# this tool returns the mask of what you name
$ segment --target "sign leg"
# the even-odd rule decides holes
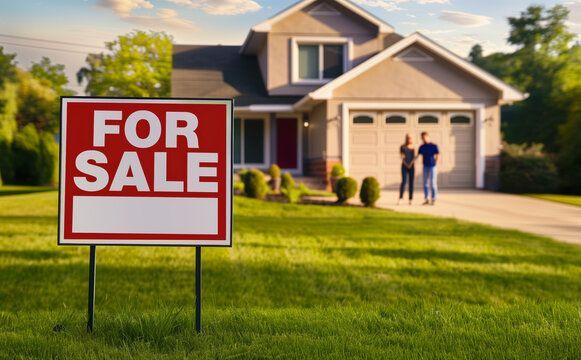
[[[201,254],[202,248],[200,247],[196,247],[196,294],[195,298],[196,302],[196,313],[195,324],[196,332],[199,333],[201,332],[202,302],[201,295],[202,278],[201,274],[202,270]]]
[[[89,276],[88,299],[88,310],[87,333],[93,333],[94,315],[95,291],[96,269],[96,246],[92,245],[94,246],[90,246]]]

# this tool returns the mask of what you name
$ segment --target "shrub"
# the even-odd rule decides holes
[[[40,167],[39,179],[40,184],[56,185],[58,182],[58,172],[59,152],[58,145],[52,135],[45,132],[40,135],[39,150]]]
[[[292,176],[289,172],[285,172],[282,176],[281,187],[281,189],[288,189],[295,188],[295,182]]]
[[[500,187],[501,191],[515,193],[536,193],[553,192],[557,190],[559,183],[556,167],[551,158],[544,154],[542,145],[538,144],[534,144],[530,146],[524,145],[516,145],[506,144],[501,155]]]
[[[247,172],[244,176],[243,183],[244,181],[244,189],[246,196],[253,198],[260,199],[264,199],[264,198],[268,192],[268,186],[265,180],[264,175],[261,171],[254,169]]]
[[[338,203],[343,204],[348,200],[356,195],[357,191],[357,184],[356,180],[350,177],[344,177],[337,182],[335,189],[336,194],[338,199]]]
[[[281,194],[286,198],[289,203],[294,204],[299,203],[303,195],[303,193],[302,189],[295,187],[289,187],[287,188],[282,188],[281,190]]]
[[[558,159],[558,166],[562,181],[562,188],[565,192],[581,194],[581,171],[581,116],[581,109],[576,112],[577,116],[571,116],[566,123],[560,127],[560,134],[561,138]]]
[[[240,195],[240,194],[244,194],[244,183],[241,181],[235,180],[233,184],[233,189],[235,194]]]
[[[334,164],[331,171],[331,176],[334,177],[343,177],[345,174],[345,170],[342,164],[338,163],[336,164]]]
[[[269,169],[268,172],[272,179],[279,179],[281,176],[281,170],[279,166],[275,164],[272,164]]]
[[[34,125],[29,124],[16,134],[12,146],[12,161],[14,172],[14,181],[19,184],[36,185],[41,185],[42,170],[40,150],[40,137]]]
[[[379,183],[377,179],[373,177],[368,177],[363,180],[361,187],[360,194],[360,199],[363,204],[368,207],[374,207],[376,202],[380,197],[380,192],[381,192]]]

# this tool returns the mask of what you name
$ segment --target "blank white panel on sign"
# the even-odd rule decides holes
[[[218,233],[218,198],[169,198],[151,197],[147,198],[141,197],[103,197],[75,196],[73,200],[73,232],[78,233],[124,234],[179,234],[214,235]]]

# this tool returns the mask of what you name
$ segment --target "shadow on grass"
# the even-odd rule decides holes
[[[60,259],[64,259],[71,258],[73,255],[66,253],[57,251],[31,250],[0,250],[0,259],[5,258],[13,258],[27,260],[37,260]]]
[[[225,262],[212,259],[204,264],[204,295],[206,303],[215,306],[252,306],[270,308],[283,306],[302,307],[374,304],[380,305],[392,301],[410,301],[415,299],[452,300],[468,303],[481,303],[510,302],[524,300],[573,300],[581,291],[579,281],[568,274],[515,271],[461,269],[437,267],[421,268],[410,265],[396,267],[319,264],[292,264],[276,262],[232,261]],[[133,303],[144,309],[153,309],[159,301],[178,306],[193,303],[194,267],[176,266],[112,266],[107,264],[97,265],[97,302],[99,307],[116,308],[122,304]],[[84,309],[86,299],[87,263],[71,264],[8,265],[2,267],[2,286],[0,290],[0,299],[3,309],[10,310],[51,309],[65,304],[71,308]]]
[[[50,187],[36,187],[30,186],[32,187],[21,186],[23,187],[17,186],[8,186],[4,187],[0,187],[0,196],[22,195],[27,194],[47,192],[54,191],[58,190],[58,188]]]

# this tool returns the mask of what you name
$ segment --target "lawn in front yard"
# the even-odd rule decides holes
[[[205,359],[238,358],[356,359],[361,358],[477,358],[568,359],[581,358],[581,248],[534,236],[454,220],[368,209],[296,205],[260,202],[239,197],[235,201],[233,249],[203,249],[204,332],[198,336],[193,331],[194,248],[97,248],[96,332],[91,337],[85,333],[88,249],[79,247],[56,248],[57,194],[52,192],[0,197],[0,358],[128,359],[195,358]]]
[[[54,191],[55,189],[54,187],[44,186],[34,186],[12,185],[5,185],[0,187],[0,196],[14,195],[43,192]]]
[[[577,195],[570,195],[550,194],[531,194],[527,196],[534,197],[540,199],[556,202],[570,205],[581,206],[581,196]]]

